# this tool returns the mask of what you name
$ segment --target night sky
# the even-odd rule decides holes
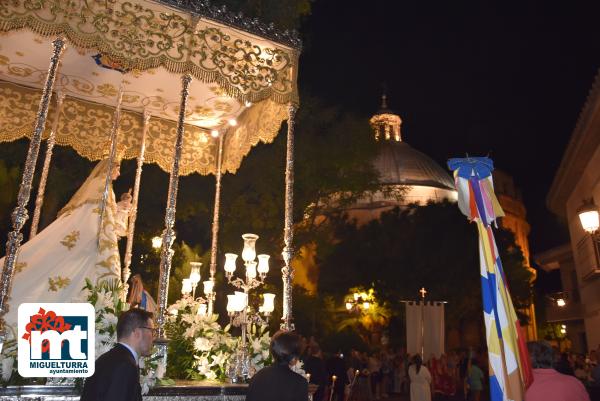
[[[524,2],[490,4],[484,1],[320,0],[313,3],[313,11],[301,30],[306,44],[301,59],[300,85],[311,93],[367,119],[378,109],[384,81],[387,89],[389,107],[401,116],[403,140],[431,157],[443,166],[448,158],[469,155],[488,155],[493,158],[496,166],[512,175],[523,196],[532,228],[530,239],[533,254],[568,241],[568,234],[558,218],[546,209],[545,198],[600,64],[600,2],[556,2],[557,6]]]

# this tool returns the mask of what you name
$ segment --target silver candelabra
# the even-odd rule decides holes
[[[264,284],[265,279],[269,270],[269,260],[270,256],[265,254],[257,255],[255,247],[258,235],[245,233],[242,237],[244,241],[244,247],[242,253],[242,258],[246,269],[244,278],[234,277],[238,255],[231,253],[224,254],[226,258],[224,268],[228,283],[241,290],[228,295],[227,311],[232,325],[241,328],[241,341],[235,356],[234,367],[231,376],[232,381],[245,380],[251,377],[254,369],[251,365],[247,347],[247,332],[252,324],[266,324],[269,316],[273,312],[275,294],[263,293],[263,305],[259,309],[257,314],[249,305],[248,296],[250,291]]]

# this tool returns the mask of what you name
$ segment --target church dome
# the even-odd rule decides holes
[[[380,109],[370,120],[370,124],[374,132],[376,141],[381,142],[381,147],[378,155],[373,162],[375,168],[379,174],[379,183],[385,185],[396,185],[419,186],[444,189],[454,191],[454,183],[448,172],[441,168],[438,164],[425,154],[413,148],[402,140],[400,127],[402,122],[401,117],[389,109],[387,105],[387,98],[385,93],[382,97],[382,104]]]
[[[387,141],[382,144],[378,154],[373,163],[375,168],[379,174],[379,183],[386,185],[415,185],[440,188],[443,189],[454,190],[454,184],[451,176],[429,157],[423,153],[413,148],[405,142],[401,141]]]

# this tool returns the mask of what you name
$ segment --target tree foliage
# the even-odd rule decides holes
[[[348,289],[357,285],[369,283],[376,289],[379,298],[388,303],[394,315],[399,316],[403,314],[402,300],[416,299],[420,288],[425,287],[431,300],[448,300],[446,319],[448,325],[458,327],[462,319],[480,319],[482,311],[479,266],[478,242],[476,230],[458,210],[456,204],[444,202],[430,204],[424,207],[414,205],[402,210],[398,209],[382,214],[381,218],[361,227],[357,227],[351,223],[341,224],[337,227],[336,236],[339,240],[332,248],[329,254],[323,256],[320,264],[319,291],[338,295],[339,302]],[[497,244],[516,307],[529,305],[531,293],[529,281],[531,277],[525,266],[522,252],[515,243],[511,231],[495,230]]]
[[[247,17],[255,17],[266,23],[273,23],[278,29],[298,29],[302,18],[308,16],[311,10],[311,0],[215,0],[214,4],[226,5],[229,9],[244,13]]]

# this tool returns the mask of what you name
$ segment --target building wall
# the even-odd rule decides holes
[[[365,224],[380,217],[382,213],[391,210],[396,207],[400,207],[416,203],[420,205],[425,205],[429,202],[440,202],[446,199],[453,202],[457,202],[457,192],[453,190],[424,186],[413,185],[406,188],[400,200],[396,201],[383,192],[378,191],[368,198],[360,199],[354,207],[346,210],[350,220],[356,219],[358,227]]]
[[[576,210],[581,206],[583,200],[593,196],[597,205],[600,201],[600,147],[598,147],[582,172],[579,180],[567,200],[566,209],[572,248],[577,274],[577,278],[583,311],[588,349],[596,349],[600,344],[600,277],[584,279],[587,274],[594,269],[600,268],[594,252],[594,244],[590,235],[585,232],[581,226]],[[600,136],[600,131],[595,134]]]
[[[499,202],[505,213],[505,216],[499,219],[500,226],[505,229],[509,230],[515,235],[515,241],[522,251],[527,269],[532,273],[532,282],[535,280],[536,272],[530,265],[530,250],[528,238],[530,231],[530,226],[526,219],[526,210],[522,200],[521,193],[516,187],[512,178],[507,174],[499,170],[495,170],[493,175],[495,191]],[[535,306],[532,298],[530,308],[519,311],[527,316],[529,320],[529,324],[523,327],[528,341],[532,341],[537,339],[537,320],[535,314]]]

